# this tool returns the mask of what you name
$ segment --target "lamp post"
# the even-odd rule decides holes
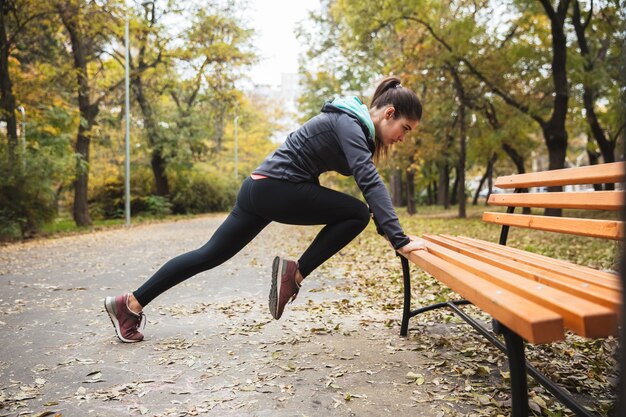
[[[130,117],[129,78],[129,30],[128,5],[126,2],[125,29],[125,223],[127,227],[131,224],[130,201]]]
[[[234,164],[235,176],[235,180],[238,180],[238,122],[239,116],[234,117]]]

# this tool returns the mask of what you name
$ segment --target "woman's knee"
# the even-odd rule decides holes
[[[359,201],[357,207],[355,214],[354,220],[357,221],[362,231],[368,225],[371,218],[371,214],[369,209],[367,205]]]

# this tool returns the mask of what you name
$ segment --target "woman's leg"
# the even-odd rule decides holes
[[[170,260],[157,271],[154,275],[132,294],[124,294],[105,298],[104,306],[110,318],[119,339],[124,342],[140,342],[144,337],[139,329],[144,318],[142,309],[156,297],[172,287],[198,273],[217,266],[233,256],[251,241],[270,221],[245,210],[242,206],[249,199],[251,179],[247,179],[243,183],[237,199],[237,204],[230,214],[206,244],[198,249],[184,254]]]
[[[165,264],[147,281],[137,290],[132,293],[142,307],[144,307],[160,294],[187,279],[201,272],[218,266],[236,254],[252,240],[270,221],[249,212],[241,208],[241,202],[247,198],[248,188],[250,180],[246,180],[238,197],[238,202],[230,214],[205,245],[200,248],[178,256],[172,259]]]
[[[322,224],[326,225],[298,260],[299,272],[305,277],[354,239],[367,225],[370,219],[370,213],[368,207],[358,199],[336,191],[311,183],[293,183],[286,181],[270,179],[255,181],[250,193],[250,201],[256,214],[270,220],[288,224],[301,225],[315,225]]]
[[[238,205],[233,210],[207,243],[200,248],[175,257],[162,266],[152,277],[133,293],[140,305],[144,307],[160,294],[187,279],[199,273],[213,268],[223,263],[236,254],[252,240],[269,222],[263,219],[243,211]]]

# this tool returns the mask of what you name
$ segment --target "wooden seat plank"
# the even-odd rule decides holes
[[[442,237],[443,236],[423,235],[426,240],[460,254],[524,278],[532,284],[538,284],[550,287],[595,304],[600,305],[616,313],[621,309],[621,293],[598,286],[580,281],[554,272],[548,271],[530,265],[517,263],[509,257],[483,251],[467,244]],[[581,304],[570,307],[584,315]],[[521,284],[525,283],[516,279],[508,281]],[[564,296],[571,303],[575,300]]]
[[[586,184],[615,183],[625,181],[625,166],[623,162],[617,162],[583,167],[561,169],[557,170],[529,173],[498,177],[495,182],[496,187],[505,189],[556,186]]]
[[[415,251],[406,256],[409,260],[451,288],[463,297],[492,316],[497,317],[499,321],[525,339],[533,343],[544,343],[564,339],[563,320],[559,314],[498,286],[455,265],[445,261],[425,251]]]
[[[473,243],[479,246],[488,246],[496,249],[500,249],[508,251],[512,253],[518,253],[537,260],[547,262],[552,264],[570,268],[574,270],[583,272],[586,275],[592,275],[606,281],[608,285],[619,285],[615,288],[621,288],[621,279],[616,272],[605,271],[599,270],[570,262],[565,260],[554,258],[534,252],[525,251],[525,250],[492,242],[464,236],[457,236],[455,237],[443,234],[441,235],[450,238],[456,238]]]
[[[586,299],[536,282],[523,276],[511,272],[467,255],[449,249],[430,240],[427,244],[428,251],[438,257],[450,263],[458,266],[497,285],[547,308],[563,316],[565,326],[579,335],[585,337],[604,337],[617,334],[617,316],[615,312],[608,308],[590,301]]]
[[[616,240],[620,240],[624,238],[623,225],[621,221],[569,218],[501,213],[486,212],[482,215],[484,221],[501,225],[505,225],[535,229],[556,232]]]
[[[601,210],[615,211],[623,209],[623,193],[620,191],[596,191],[594,192],[579,192],[575,193],[567,192],[537,193],[521,193],[491,194],[488,201],[489,205],[515,207],[561,208],[566,209]]]
[[[621,291],[621,280],[617,275],[582,266],[565,261],[552,258],[539,254],[533,253],[519,249],[467,237],[443,235],[444,237],[466,243],[477,248],[485,250],[498,255],[505,254],[516,262],[518,262],[570,277],[591,285],[596,285],[616,291]]]

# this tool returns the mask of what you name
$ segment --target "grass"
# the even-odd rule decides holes
[[[52,222],[44,226],[36,237],[52,237],[62,235],[85,233],[102,230],[119,228],[125,226],[125,219],[99,219],[93,220],[93,225],[80,227],[76,225],[73,219],[68,215],[62,215]],[[150,216],[143,215],[130,218],[132,225],[174,221],[197,217],[199,215],[179,215],[157,216]]]

